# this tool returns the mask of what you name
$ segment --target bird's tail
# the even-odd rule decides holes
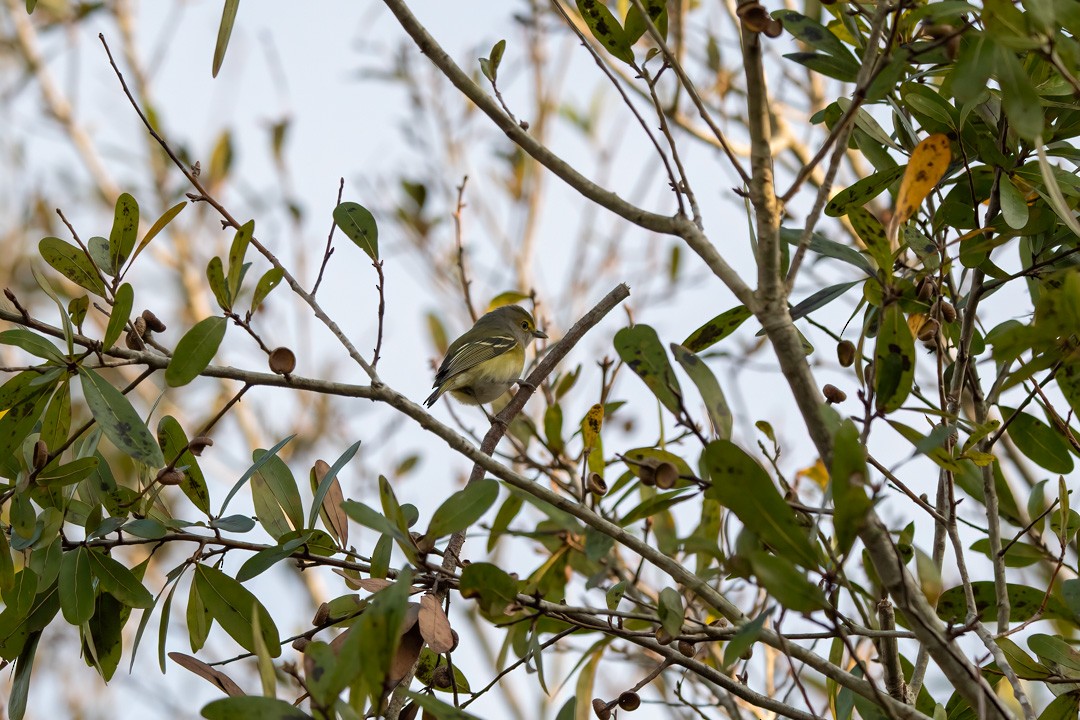
[[[424,401],[424,405],[430,408],[438,399],[442,393],[442,387],[437,387],[433,393]]]

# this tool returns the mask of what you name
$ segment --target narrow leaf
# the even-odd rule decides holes
[[[79,367],[79,373],[85,400],[94,418],[107,438],[120,450],[134,459],[152,468],[158,468],[165,464],[161,450],[146,425],[124,395],[92,369]]]
[[[216,316],[204,319],[188,330],[178,343],[165,373],[166,383],[172,387],[179,387],[188,384],[204,371],[213,359],[226,333],[228,322],[224,317]]]
[[[239,4],[239,0],[225,0],[214,52],[212,66],[212,77],[216,78],[223,62],[234,25]]]

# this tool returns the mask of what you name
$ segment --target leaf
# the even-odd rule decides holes
[[[723,668],[730,668],[748,650],[756,643],[759,638],[765,622],[768,618],[769,612],[763,611],[754,619],[746,623],[739,628],[724,648],[723,663]]]
[[[245,255],[254,232],[254,220],[250,220],[236,231],[233,241],[230,247],[227,280],[227,285],[230,297],[235,298],[239,296],[241,280],[243,276]]]
[[[56,237],[45,237],[39,243],[39,252],[43,260],[56,270],[74,283],[99,296],[104,297],[106,291],[104,283],[91,260],[82,250]]]
[[[382,535],[392,537],[402,543],[410,542],[409,538],[392,522],[375,510],[361,502],[346,499],[342,504],[343,509],[350,518],[359,524],[374,530]]]
[[[796,52],[783,55],[784,58],[802,65],[815,72],[843,82],[851,83],[856,81],[858,73],[858,66],[850,62],[827,54],[810,52]]]
[[[636,4],[631,4],[626,15],[624,28],[627,41],[631,46],[639,40],[647,31],[647,25],[643,15]],[[661,37],[667,38],[668,18],[666,5],[663,0],[642,0],[642,4],[649,18],[655,26]]]
[[[852,247],[830,240],[821,233],[813,232],[809,245],[809,249],[817,254],[839,260],[860,269],[867,275],[873,278],[876,274],[876,269],[862,253]],[[802,230],[782,227],[780,231],[781,239],[792,245],[798,245],[801,240]]]
[[[825,608],[827,604],[822,590],[807,579],[803,571],[798,570],[788,558],[763,551],[751,552],[748,559],[754,576],[762,587],[784,607],[795,612],[808,613]]]
[[[241,477],[233,486],[223,502],[217,515],[222,515],[231,500],[239,490],[251,477],[255,473],[267,462],[273,457],[290,441],[296,436],[290,435],[279,442],[268,451],[257,457],[253,464]]]
[[[1032,415],[1002,406],[1000,409],[1007,422],[1009,436],[1024,455],[1049,472],[1057,474],[1067,474],[1073,471],[1074,463],[1067,444],[1062,435],[1048,425]]]
[[[162,453],[152,434],[124,395],[93,370],[81,366],[78,371],[85,400],[95,420],[107,438],[120,450],[135,460],[154,469],[165,465]]]
[[[869,477],[866,460],[866,450],[860,439],[858,430],[851,420],[846,419],[835,434],[831,474],[831,488],[835,512],[834,521],[838,554],[842,556],[849,552],[860,529],[872,506],[865,489]]]
[[[662,628],[672,637],[676,637],[681,634],[684,618],[684,612],[682,598],[678,591],[670,587],[661,590],[658,600],[658,613]]]
[[[884,226],[871,212],[864,207],[853,207],[847,208],[847,216],[857,234],[866,246],[867,251],[875,261],[879,268],[887,272],[891,270],[893,262],[892,254]]]
[[[447,653],[453,649],[455,642],[449,621],[441,605],[436,597],[429,592],[421,596],[418,622],[421,634],[425,641],[433,652],[439,654]]]
[[[601,0],[577,0],[577,6],[585,22],[593,36],[615,57],[630,65],[634,66],[634,56],[630,42],[620,23]]]
[[[251,489],[255,511],[260,522],[271,536],[280,541],[282,535],[304,527],[304,513],[296,481],[286,463],[276,456],[267,460],[259,470],[255,472],[251,480]],[[260,449],[253,451],[252,460],[257,462],[267,451]]]
[[[726,440],[714,440],[704,450],[703,463],[710,473],[711,484],[705,491],[706,497],[717,501],[732,511],[746,527],[750,528],[779,554],[785,556],[809,569],[818,566],[818,552],[799,523],[794,512],[780,495],[768,474],[755,460],[739,447]]]
[[[136,248],[131,257],[132,263],[143,250],[187,205],[187,201],[181,201],[164,212],[154,223],[147,232]]]
[[[279,562],[291,556],[293,552],[307,542],[314,533],[306,533],[301,536],[278,545],[260,550],[246,560],[237,573],[236,580],[240,582],[245,582],[257,576]]]
[[[219,27],[212,63],[212,77],[216,78],[223,62],[234,25],[239,4],[239,0],[224,0],[223,12]]]
[[[1024,622],[1035,616],[1042,604],[1046,593],[1044,589],[1009,583],[1007,589],[1010,605],[1010,622]],[[955,586],[944,591],[939,598],[936,610],[939,618],[946,622],[957,623],[964,623],[967,612],[963,586]],[[980,620],[984,622],[992,620],[996,617],[997,607],[994,581],[973,581],[971,584],[976,604],[976,611]],[[1050,595],[1042,619],[1058,618],[1074,622],[1074,616],[1057,597]]]
[[[95,551],[88,552],[89,564],[102,589],[128,607],[149,608],[154,605],[153,597],[138,579],[132,571],[114,559],[102,553]]]
[[[680,415],[681,395],[678,381],[655,330],[647,325],[639,324],[617,331],[614,340],[615,348],[620,357],[634,373],[641,378],[661,403],[675,415]]]
[[[1018,230],[1025,227],[1028,223],[1030,217],[1028,204],[1023,195],[1008,175],[1003,174],[999,186],[999,193],[1002,215],[1007,225],[1011,228]]]
[[[208,283],[220,307],[226,311],[231,310],[232,304],[232,298],[228,291],[225,276],[223,263],[220,257],[215,256],[209,261],[206,272]]]
[[[314,528],[315,519],[320,510],[332,483],[336,482],[336,478],[341,469],[354,457],[362,441],[358,440],[345,450],[339,457],[322,478],[318,486],[314,491],[313,501],[308,520],[308,527]]]
[[[173,416],[163,416],[157,425],[157,438],[167,462],[176,467],[183,468],[184,478],[179,486],[187,498],[203,513],[209,515],[210,511],[210,496],[204,475],[194,454],[188,448],[188,439],[180,423]]]
[[[9,720],[23,720],[25,713],[30,687],[30,677],[38,645],[41,635],[40,631],[35,631],[29,634],[28,640],[19,654],[17,659],[9,697],[8,710]]]
[[[179,387],[188,384],[202,373],[213,359],[226,333],[228,322],[225,317],[216,316],[203,319],[187,331],[177,344],[173,355],[165,372],[166,383],[171,387]]]
[[[0,344],[15,346],[37,357],[61,363],[66,363],[66,359],[63,353],[54,345],[46,339],[24,328],[14,328],[0,333]]]
[[[224,698],[211,702],[202,708],[201,715],[209,720],[312,720],[311,716],[289,703],[272,697],[246,696]]]
[[[865,281],[860,280],[829,286],[815,292],[800,302],[789,311],[792,320],[799,319],[824,306],[843,295],[854,286],[861,284]],[[765,334],[763,329],[760,334]]]
[[[378,230],[376,221],[370,211],[355,202],[343,202],[337,206],[333,212],[333,220],[350,239],[374,261],[378,261],[379,257],[378,246]]]
[[[221,691],[232,697],[246,697],[244,691],[229,676],[195,657],[179,652],[169,652],[168,657],[185,669],[216,686]]]
[[[132,286],[124,282],[115,292],[113,304],[108,323],[103,339],[103,346],[105,350],[111,349],[123,333],[128,323],[134,301],[134,294]]]
[[[520,303],[530,299],[531,295],[515,290],[508,290],[500,293],[493,297],[488,304],[486,311],[489,312],[500,307]]]
[[[497,77],[498,69],[505,51],[506,41],[503,38],[495,43],[490,52],[488,57],[479,59],[481,70],[485,76],[491,83],[496,83]]]
[[[856,72],[858,68],[858,61],[854,55],[833,32],[813,19],[792,10],[779,10],[772,13],[773,17],[782,21],[785,29],[792,35],[807,45],[841,60],[849,62]]]
[[[270,269],[261,277],[256,286],[252,299],[250,312],[253,314],[258,311],[266,297],[276,288],[283,278],[283,271],[279,268],[274,268]]]
[[[117,270],[113,266],[109,251],[109,241],[103,237],[97,236],[93,236],[87,242],[87,249],[92,261],[102,272],[111,277],[116,275]]]
[[[945,175],[952,157],[949,138],[945,134],[935,133],[922,140],[913,151],[905,170],[896,199],[894,215],[890,222],[890,229],[898,228],[914,215],[923,201]]]
[[[433,696],[408,690],[407,695],[414,705],[424,709],[424,718],[431,718],[435,720],[480,720],[479,717],[467,712],[460,708],[445,702]]]
[[[99,462],[97,457],[92,456],[77,459],[65,464],[54,463],[47,466],[39,472],[35,481],[41,486],[61,487],[79,482],[91,475],[97,468]]]
[[[136,242],[139,222],[139,207],[134,197],[127,193],[123,193],[118,198],[115,206],[114,221],[109,238],[109,255],[112,269],[118,273],[133,250]]]
[[[878,412],[891,412],[900,408],[910,393],[914,378],[915,360],[914,339],[899,304],[894,303],[883,309],[875,350],[875,405]]]
[[[747,319],[753,314],[744,305],[739,305],[724,312],[710,320],[692,333],[683,341],[682,345],[691,352],[698,353],[722,340],[731,334]]]
[[[344,499],[339,480],[335,477],[330,480],[322,501],[319,505],[319,514],[325,527],[342,547],[348,546],[348,518],[340,506]],[[317,460],[310,473],[310,480],[312,491],[316,493],[332,468],[325,461]]]
[[[599,446],[604,416],[604,408],[602,404],[596,403],[590,408],[582,422],[582,434],[583,450],[590,453]]]
[[[826,205],[825,214],[831,217],[839,217],[848,213],[851,208],[864,206],[875,198],[904,174],[905,166],[897,166],[874,174],[859,180],[836,194]]]
[[[461,595],[466,598],[477,598],[483,612],[489,616],[501,616],[506,608],[517,601],[518,581],[498,567],[490,563],[480,562],[472,562],[462,570],[459,588]]]
[[[994,63],[998,80],[1001,87],[1002,105],[1011,128],[1024,139],[1033,143],[1043,134],[1045,121],[1041,102],[1032,80],[1025,71],[1014,51],[1002,45],[996,45],[994,49]]]
[[[93,615],[95,607],[95,593],[89,555],[90,551],[83,545],[65,553],[61,562],[58,587],[61,609],[65,620],[72,625],[78,626],[88,621]]]
[[[270,615],[260,601],[236,580],[217,569],[201,564],[195,568],[195,581],[201,599],[212,618],[239,644],[250,652],[255,653],[253,615],[258,613],[263,642],[272,656],[277,657],[281,653],[280,641],[277,629]]]
[[[673,356],[688,374],[700,392],[716,436],[722,439],[730,439],[733,423],[733,417],[719,383],[710,368],[698,356],[682,346],[672,343],[671,348]]]
[[[476,523],[498,499],[499,485],[495,480],[485,478],[470,483],[463,489],[454,493],[434,511],[425,536],[432,540],[456,533]]]

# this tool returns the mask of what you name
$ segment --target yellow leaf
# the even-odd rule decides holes
[[[582,427],[583,441],[585,452],[589,452],[596,447],[599,436],[602,426],[604,415],[604,407],[600,404],[594,404],[587,413],[582,423]]]
[[[489,312],[499,307],[522,302],[529,299],[530,295],[517,291],[510,290],[500,293],[491,300],[488,306],[487,311]]]
[[[824,490],[828,486],[829,477],[828,470],[820,458],[812,465],[797,471],[797,478],[808,478]]]
[[[915,214],[923,201],[944,175],[951,159],[950,139],[944,134],[935,133],[923,140],[913,151],[901,182],[900,189],[896,199],[895,211],[889,225],[888,237],[894,245],[900,227]]]
[[[914,337],[918,337],[920,330],[926,322],[928,318],[927,314],[919,313],[911,313],[907,318],[907,323],[911,332]]]

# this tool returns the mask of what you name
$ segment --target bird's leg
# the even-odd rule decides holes
[[[506,422],[498,417],[490,413],[484,405],[480,405],[481,410],[484,412],[488,420],[491,425],[495,425],[497,424],[502,426],[504,429],[504,431],[509,428]]]
[[[533,392],[537,391],[537,386],[529,382],[523,378],[522,378],[515,381],[517,385],[521,388],[526,388]]]

